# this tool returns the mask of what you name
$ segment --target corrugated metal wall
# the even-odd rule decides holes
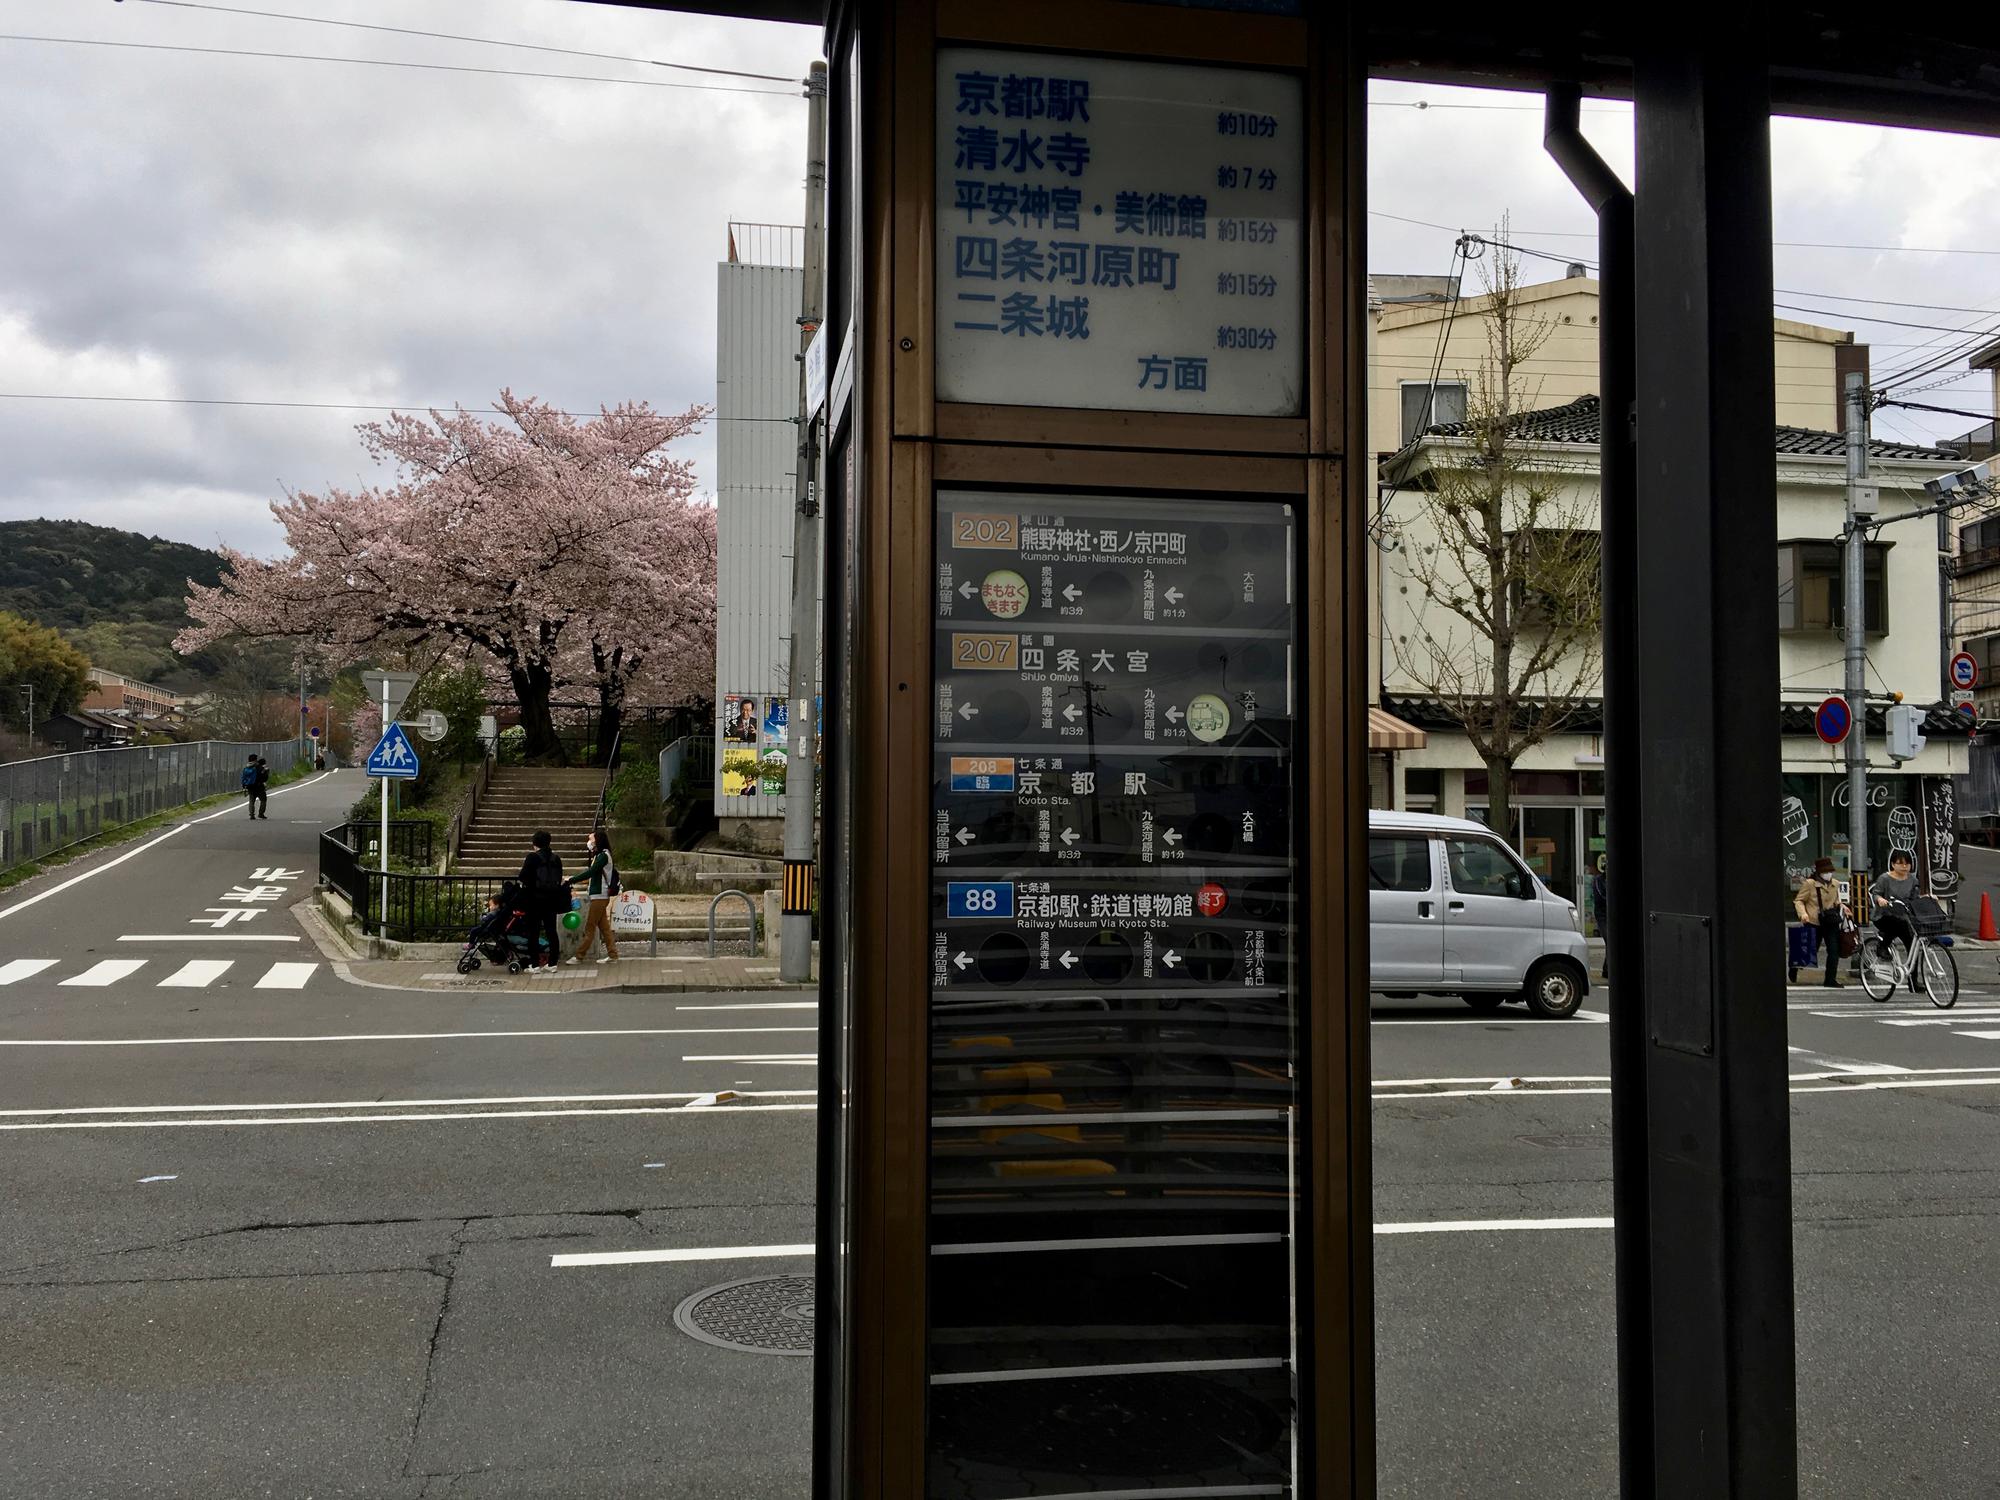
[[[786,694],[797,434],[799,318],[803,271],[795,268],[723,263],[718,266],[717,421],[718,586],[717,673],[718,733],[724,696],[743,693],[782,697]],[[719,754],[715,792],[718,819],[780,815],[785,800],[781,797],[723,797]]]

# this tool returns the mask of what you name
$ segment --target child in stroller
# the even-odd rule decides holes
[[[482,957],[496,964],[504,963],[510,973],[517,973],[526,968],[531,949],[518,883],[507,880],[497,894],[489,897],[486,913],[468,932],[465,946],[458,958],[456,967],[459,974],[468,974],[481,967]]]

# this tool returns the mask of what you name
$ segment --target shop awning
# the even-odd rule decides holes
[[[1422,749],[1427,745],[1427,736],[1424,731],[1398,718],[1381,708],[1371,705],[1368,710],[1368,742],[1370,751],[1396,751]]]

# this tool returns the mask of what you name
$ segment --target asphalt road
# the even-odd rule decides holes
[[[806,1256],[674,1259],[714,1248],[802,1245],[811,1239],[815,1011],[797,997],[423,994],[354,985],[318,953],[287,910],[312,883],[316,829],[336,820],[361,789],[346,773],[283,791],[257,824],[235,807],[0,895],[0,1379],[0,1493],[8,1496],[789,1497],[806,1493],[809,1361],[714,1349],[674,1327],[674,1307],[703,1287],[808,1268]],[[1384,1496],[1605,1496],[1616,1492],[1605,1005],[1601,989],[1575,1021],[1476,1015],[1453,1001],[1375,1003],[1379,1473]],[[1803,1492],[1813,1495],[2000,1495],[2000,1450],[1986,1391],[2000,1354],[1993,1215],[2000,1196],[2000,981],[1993,954],[1965,954],[1966,990],[1955,1011],[1806,988],[1790,991]]]

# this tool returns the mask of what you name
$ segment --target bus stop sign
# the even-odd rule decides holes
[[[1818,706],[1814,715],[1814,730],[1822,741],[1830,745],[1843,742],[1851,729],[1851,715],[1846,701],[1839,697],[1829,697]]]

